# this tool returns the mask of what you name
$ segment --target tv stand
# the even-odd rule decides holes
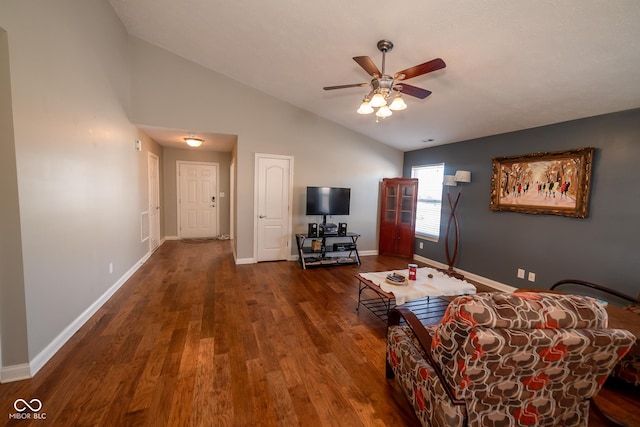
[[[355,233],[348,232],[345,236],[331,235],[326,235],[315,237],[310,237],[306,234],[296,234],[296,239],[298,250],[300,266],[304,269],[311,267],[325,267],[332,266],[361,264],[357,248],[357,240],[360,235]]]

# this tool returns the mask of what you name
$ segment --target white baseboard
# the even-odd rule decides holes
[[[180,240],[180,237],[176,236],[165,236],[164,240]]]
[[[253,264],[257,263],[256,259],[254,258],[236,258],[236,265]]]
[[[70,324],[48,345],[36,356],[27,364],[4,367],[0,370],[0,382],[6,382],[22,380],[32,378],[62,347],[110,298],[150,257],[152,253],[148,253],[137,262],[113,285]]]
[[[456,271],[464,275],[465,277],[485,285],[504,292],[512,292],[516,290],[516,288],[475,274],[470,272],[465,271],[460,269],[456,269]],[[414,259],[439,268],[448,268],[448,265],[418,255],[414,255]]]
[[[373,256],[378,255],[378,250],[361,250],[363,251],[358,251],[359,256]]]
[[[31,378],[31,373],[29,364],[19,364],[21,365],[16,365],[4,367],[0,368],[0,383],[5,383],[23,380]]]

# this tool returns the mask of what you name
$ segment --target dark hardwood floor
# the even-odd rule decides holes
[[[28,426],[322,426],[413,426],[419,423],[394,382],[385,380],[385,324],[365,309],[356,312],[358,289],[355,273],[407,267],[404,259],[377,256],[362,257],[363,265],[302,270],[296,262],[277,262],[235,266],[229,240],[194,243],[167,241],[153,256],[71,339],[33,379],[0,385],[0,420],[3,425]],[[40,399],[45,420],[10,420],[17,399]],[[638,400],[626,400],[626,390],[621,395],[614,390],[602,402],[605,409],[636,414],[630,421],[640,423]],[[602,425],[594,415],[589,425]]]

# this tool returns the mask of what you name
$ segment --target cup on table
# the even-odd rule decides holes
[[[408,264],[409,276],[409,280],[416,280],[417,274],[417,264]]]

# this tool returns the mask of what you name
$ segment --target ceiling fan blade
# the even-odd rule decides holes
[[[399,72],[394,75],[394,78],[400,80],[406,80],[428,73],[447,67],[445,63],[442,59],[438,58],[419,65],[414,66]]]
[[[359,84],[354,84],[342,85],[325,87],[322,89],[327,90],[331,90],[348,88],[355,87],[362,87],[369,86],[369,83],[357,83]]]
[[[421,99],[424,99],[429,96],[432,92],[418,87],[402,83],[400,86],[402,87],[400,91],[401,92],[408,95]]]
[[[380,71],[373,61],[367,56],[361,56],[352,58],[370,75],[373,76],[380,76],[382,75]]]

